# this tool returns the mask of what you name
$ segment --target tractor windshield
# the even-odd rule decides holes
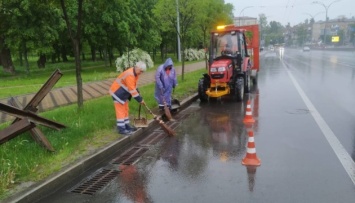
[[[228,32],[224,33],[214,33],[212,50],[214,58],[223,55],[235,56],[237,53],[239,49],[238,44],[238,35],[235,33],[237,32]]]

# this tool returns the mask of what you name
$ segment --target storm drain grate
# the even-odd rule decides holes
[[[169,126],[170,128],[174,130],[178,127],[180,123],[178,122],[172,122]]]
[[[148,149],[149,148],[135,147],[134,147],[117,158],[113,160],[112,164],[116,164],[131,165],[139,159]]]
[[[119,171],[115,170],[102,169],[102,170],[98,172],[98,173],[87,180],[80,184],[69,192],[75,193],[91,195],[98,191],[106,185],[115,178],[116,178],[119,173]]]
[[[174,118],[177,120],[183,120],[191,115],[189,114],[179,114]]]
[[[159,132],[154,132],[152,133],[145,138],[140,142],[138,144],[141,146],[145,146],[154,145],[156,144],[167,136],[166,134]]]

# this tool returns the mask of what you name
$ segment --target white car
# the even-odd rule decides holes
[[[310,51],[310,47],[306,46],[304,46],[303,49],[303,51]]]

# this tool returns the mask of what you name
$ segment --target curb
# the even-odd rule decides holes
[[[128,137],[124,137],[106,146],[95,153],[84,158],[80,160],[76,163],[67,167],[67,168],[55,174],[50,176],[44,180],[37,183],[18,193],[14,193],[13,195],[8,198],[4,200],[4,203],[16,202],[21,203],[34,202],[47,196],[54,193],[66,184],[68,180],[72,180],[100,163],[102,163],[97,160],[105,160],[105,158],[124,149],[138,140],[141,139],[145,132],[149,130],[158,126],[158,125],[154,120],[150,120],[148,127],[144,129],[140,128],[132,135]],[[181,102],[180,108],[183,109],[189,106],[193,102],[198,99],[198,94],[196,93],[193,95],[188,97]]]

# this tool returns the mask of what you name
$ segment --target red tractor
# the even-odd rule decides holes
[[[225,26],[218,26],[217,29],[211,32],[211,38],[209,52],[209,64],[208,73],[203,74],[203,77],[199,80],[198,87],[198,92],[201,102],[206,101],[210,98],[220,98],[223,96],[230,95],[235,100],[242,101],[245,93],[249,93],[251,90],[251,83],[256,84],[257,82],[257,76],[259,69],[259,29],[258,25],[249,25],[243,26],[227,25]]]

